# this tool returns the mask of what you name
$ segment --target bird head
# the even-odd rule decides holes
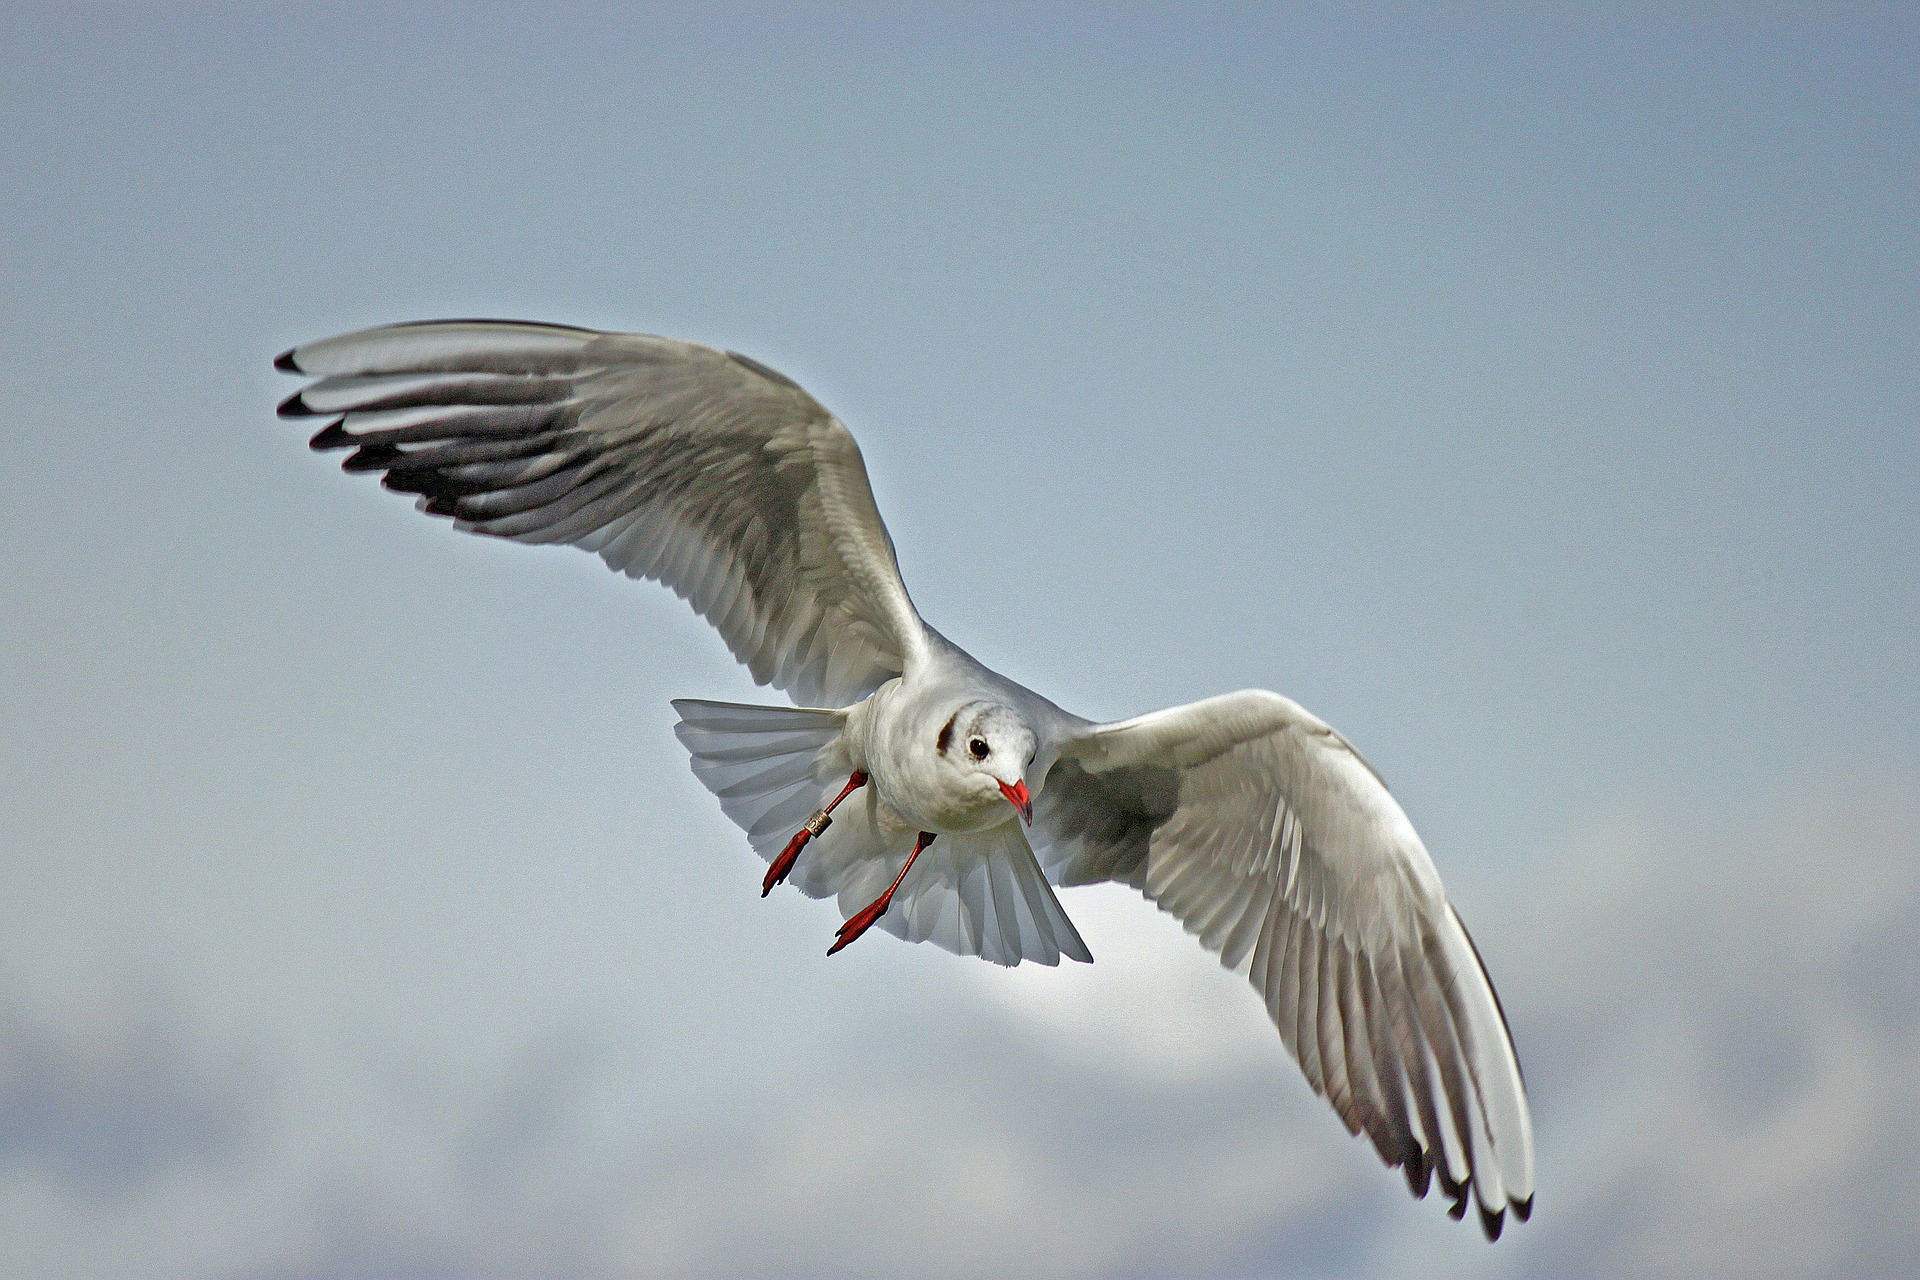
[[[936,754],[964,779],[969,789],[990,795],[996,790],[1029,825],[1032,820],[1032,799],[1024,774],[1036,754],[1037,737],[1010,708],[996,703],[976,702],[960,706],[941,726],[933,743]]]

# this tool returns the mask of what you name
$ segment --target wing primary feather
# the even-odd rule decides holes
[[[309,440],[309,448],[317,452],[351,446],[358,442],[343,429],[344,416],[336,418],[318,431]]]
[[[1301,957],[1311,925],[1296,910],[1289,909],[1287,935],[1280,957],[1281,970],[1275,988],[1282,1003],[1276,1010],[1276,1022],[1285,1045],[1297,1062],[1303,1065],[1305,1060],[1299,1033],[1299,1011],[1304,1001],[1304,985],[1301,975]]]
[[[596,492],[618,482],[619,477],[607,472],[594,478],[590,461],[554,457],[540,460],[544,464],[523,482],[512,482],[500,487],[492,479],[482,479],[465,470],[419,474],[404,472],[388,475],[389,488],[460,500],[462,517],[487,527],[504,518],[528,513],[557,502],[583,500],[582,488],[591,480]]]
[[[1391,957],[1392,973],[1399,994],[1394,1003],[1400,1010],[1395,1029],[1405,1088],[1413,1104],[1410,1112],[1419,1122],[1427,1158],[1439,1180],[1443,1194],[1456,1201],[1462,1193],[1467,1169],[1456,1144],[1450,1142],[1436,1098],[1437,1090],[1426,1042],[1414,1009],[1414,997],[1407,983],[1405,968],[1397,954]]]
[[[1431,1168],[1416,1117],[1408,1113],[1403,1062],[1407,1040],[1404,1031],[1396,1030],[1390,1004],[1381,992],[1376,966],[1369,955],[1360,966],[1361,999],[1367,1010],[1368,1027],[1382,1104],[1401,1146],[1395,1163],[1403,1164],[1411,1192],[1424,1200],[1430,1187]]]
[[[1315,1032],[1323,1074],[1325,1095],[1351,1133],[1358,1132],[1344,1054],[1344,1039],[1340,1026],[1338,995],[1341,977],[1337,969],[1338,954],[1335,942],[1323,932],[1319,939],[1317,965],[1318,987],[1316,1001]]]
[[[1462,1055],[1434,974],[1423,965],[1416,965],[1413,977],[1415,997],[1414,1005],[1426,1044],[1428,1065],[1440,1082],[1442,1132],[1447,1140],[1448,1170],[1461,1196],[1474,1179],[1476,1147],[1474,1142],[1473,1093],[1462,1064]],[[1464,1200],[1459,1208],[1464,1214]]]
[[[1484,1006],[1491,1009],[1492,1019],[1467,1017],[1462,1024],[1471,1029],[1480,1053],[1484,1076],[1483,1089],[1493,1096],[1487,1110],[1489,1133],[1501,1165],[1504,1189],[1511,1204],[1531,1196],[1533,1179],[1530,1122],[1526,1109],[1524,1072],[1517,1055],[1500,998],[1469,930],[1449,903],[1448,920],[1473,969],[1460,977],[1467,990],[1460,995],[1464,1001],[1484,996]]]
[[[1337,988],[1339,1019],[1344,1039],[1342,1052],[1357,1119],[1382,1160],[1390,1165],[1397,1164],[1397,1149],[1388,1132],[1384,1105],[1375,1075],[1365,1012],[1358,993],[1359,956],[1344,943],[1337,943],[1335,952],[1339,977]]]
[[[1380,1074],[1380,1051],[1373,1041],[1374,1026],[1368,1003],[1366,983],[1367,963],[1364,953],[1351,948],[1346,959],[1347,984],[1344,990],[1343,1006],[1350,1037],[1348,1051],[1350,1069],[1360,1084],[1369,1118],[1368,1131],[1382,1160],[1389,1166],[1401,1166],[1409,1153],[1404,1126],[1394,1112],[1394,1104],[1388,1100],[1387,1086]]]
[[[351,411],[388,410],[430,406],[467,407],[542,403],[566,400],[572,388],[564,378],[478,372],[374,374],[368,376],[326,377],[280,402],[276,415],[291,418]]]
[[[492,532],[524,542],[577,544],[608,518],[608,511],[631,502],[634,496],[624,477],[614,472],[605,486],[595,486],[577,502],[557,502],[523,517],[508,518],[516,524],[501,522]],[[525,531],[513,531],[521,520],[525,522]]]
[[[1298,1003],[1296,1007],[1296,1037],[1298,1061],[1307,1078],[1317,1093],[1326,1096],[1326,1073],[1319,1056],[1318,1008],[1320,997],[1319,980],[1320,936],[1310,919],[1306,919],[1299,943],[1300,963],[1298,973]]]
[[[362,447],[401,447],[396,455],[408,469],[437,470],[455,466],[513,462],[553,452],[556,441],[551,434],[542,432],[500,437],[461,437],[443,438],[427,443],[417,443],[395,438],[398,433],[365,434],[353,437],[363,442]]]
[[[1507,1203],[1501,1154],[1494,1141],[1495,1100],[1489,1096],[1490,1078],[1499,1078],[1498,1065],[1486,1061],[1467,996],[1461,989],[1463,976],[1448,948],[1447,920],[1442,920],[1438,929],[1429,932],[1424,939],[1425,970],[1436,997],[1445,1008],[1444,1037],[1436,1050],[1442,1054],[1443,1067],[1450,1069],[1449,1092],[1457,1094],[1456,1117],[1471,1151],[1475,1197],[1483,1211],[1495,1211]]]

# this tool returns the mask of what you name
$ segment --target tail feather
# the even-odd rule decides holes
[[[1064,957],[1091,963],[1091,954],[1045,879],[1029,846],[1011,823],[987,831],[941,837],[922,854],[879,926],[908,941],[927,941],[960,954],[976,954],[994,963],[1010,966],[1029,960],[1052,966]],[[841,892],[842,907],[867,900],[859,893]]]
[[[836,710],[783,708],[682,699],[672,703],[681,718],[674,731],[690,754],[693,773],[715,794],[728,817],[748,833],[750,843],[763,858],[771,862],[791,836],[825,800],[824,790],[834,782],[826,749],[840,736],[846,713]]]

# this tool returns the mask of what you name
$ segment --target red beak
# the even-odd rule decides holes
[[[1026,824],[1031,825],[1033,812],[1032,799],[1023,780],[1008,784],[1001,781],[1000,788],[1007,799],[1019,813]]]

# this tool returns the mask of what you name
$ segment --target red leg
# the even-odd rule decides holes
[[[868,781],[868,774],[856,770],[850,776],[847,783],[836,797],[822,809],[817,811],[791,840],[773,862],[763,881],[763,897],[767,896],[775,886],[783,881],[790,872],[799,854],[809,840],[823,832],[831,824],[831,811],[849,795]]]
[[[936,839],[935,833],[920,832],[913,850],[892,882],[883,894],[846,921],[836,932],[837,941],[828,951],[829,956],[851,943],[875,923],[887,911],[892,898],[919,854]]]

